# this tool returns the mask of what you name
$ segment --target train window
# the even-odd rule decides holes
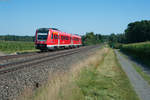
[[[53,32],[51,35],[51,39],[53,39]]]
[[[42,41],[43,41],[47,40],[48,34],[46,33],[37,33],[37,40]]]
[[[69,37],[67,36],[61,36],[61,40],[69,40]]]
[[[61,36],[61,39],[64,40],[65,40],[65,36]]]
[[[38,35],[38,40],[47,40],[47,35]]]
[[[54,35],[54,39],[58,39],[58,35]]]
[[[74,38],[74,41],[79,41],[79,39],[78,38]]]
[[[69,39],[67,35],[66,38],[67,41]]]

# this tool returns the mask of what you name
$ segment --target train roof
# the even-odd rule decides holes
[[[50,29],[59,31],[61,31],[56,28],[40,28],[36,30],[38,31],[36,32],[48,32]],[[71,35],[75,37],[77,37],[81,38],[81,36],[77,34],[70,34]],[[65,34],[70,35],[68,34],[70,33],[62,32],[62,34]]]
[[[55,30],[56,30],[60,31],[56,28],[40,28],[36,30],[39,31],[49,31],[50,29]]]
[[[73,37],[76,37],[81,38],[81,36],[76,34],[72,34]]]

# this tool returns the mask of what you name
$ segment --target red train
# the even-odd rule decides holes
[[[35,44],[36,48],[42,50],[42,51],[45,50],[50,50],[58,48],[72,48],[81,46],[82,44],[81,36],[69,34],[69,33],[62,32],[57,29],[53,28],[39,28],[41,29],[37,29],[36,32],[36,37]]]

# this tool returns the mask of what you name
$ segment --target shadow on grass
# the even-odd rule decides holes
[[[120,50],[121,53],[125,54],[128,58],[128,59],[132,61],[136,64],[138,65],[136,66],[140,66],[138,67],[142,68],[143,71],[149,75],[150,75],[150,60],[149,62],[150,59],[147,57],[140,57],[131,53]]]

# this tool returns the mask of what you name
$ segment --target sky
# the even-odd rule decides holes
[[[86,33],[87,32],[93,32],[99,34],[107,35],[113,33],[123,33],[129,23],[132,22],[144,20],[150,20],[150,0],[0,0],[0,35],[27,35],[32,36],[34,35],[37,28],[57,28],[62,31],[65,32],[82,35]]]

